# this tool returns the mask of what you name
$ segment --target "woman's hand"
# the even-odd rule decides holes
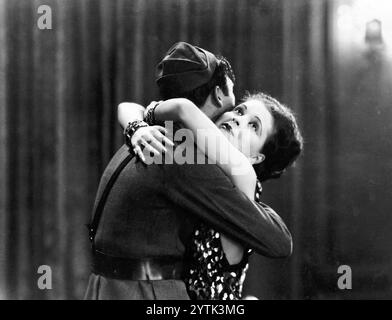
[[[175,146],[173,142],[165,136],[167,134],[167,130],[163,126],[153,125],[155,126],[142,127],[137,129],[133,135],[131,139],[131,146],[138,157],[146,164],[146,159],[142,152],[150,152],[154,154],[154,156],[158,156],[162,153],[168,152],[164,144],[171,146]]]

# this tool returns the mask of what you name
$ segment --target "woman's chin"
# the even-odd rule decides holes
[[[238,143],[234,137],[230,132],[223,128],[220,128],[221,131],[224,135],[229,141],[232,145],[238,149],[239,149],[238,144]]]
[[[249,154],[249,152],[244,152],[246,151],[241,148],[240,148],[238,140],[234,139],[234,136],[224,128],[220,128],[221,131],[224,135],[235,148],[236,148],[247,157],[251,164],[252,163],[253,165],[253,161],[254,162],[252,158]]]
[[[232,144],[237,147],[237,145],[233,135],[227,130],[223,128],[220,129],[221,131],[224,135],[231,143]]]

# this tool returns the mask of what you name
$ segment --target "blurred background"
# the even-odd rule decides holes
[[[81,299],[87,286],[90,258],[90,247],[85,226],[89,219],[100,176],[112,155],[122,143],[121,130],[116,121],[116,105],[125,100],[145,104],[158,97],[154,77],[154,66],[174,42],[185,41],[223,55],[230,60],[237,75],[236,95],[239,99],[246,90],[263,90],[293,108],[297,115],[305,140],[305,151],[295,167],[280,179],[264,184],[263,197],[286,221],[294,237],[294,254],[287,260],[271,260],[254,254],[245,286],[246,293],[265,299],[392,299],[392,1],[387,0],[53,0],[0,0],[0,299]],[[39,265],[50,265],[53,273],[53,287],[50,291],[37,289]],[[339,265],[349,265],[352,270],[352,290],[340,290],[337,285]],[[49,5],[52,10],[52,30],[42,30],[37,27],[39,5]]]

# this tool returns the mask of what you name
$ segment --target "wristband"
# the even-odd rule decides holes
[[[129,122],[123,133],[125,142],[129,147],[133,147],[131,143],[131,139],[134,134],[137,130],[138,129],[142,127],[146,127],[149,125],[144,121],[140,120],[136,120],[132,122]]]
[[[145,121],[148,125],[152,125],[151,126],[156,124],[155,113],[155,109],[159,104],[159,102],[154,105],[154,106],[147,108],[145,115]]]

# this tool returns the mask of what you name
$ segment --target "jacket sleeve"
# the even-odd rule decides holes
[[[218,166],[210,164],[190,164],[178,165],[177,164],[166,166],[165,191],[170,199],[182,207],[186,212],[197,216],[213,227],[230,236],[246,247],[254,249],[258,253],[271,258],[278,258],[290,256],[292,252],[292,237],[282,219],[270,207],[250,200],[240,191],[235,187],[231,181]]]

